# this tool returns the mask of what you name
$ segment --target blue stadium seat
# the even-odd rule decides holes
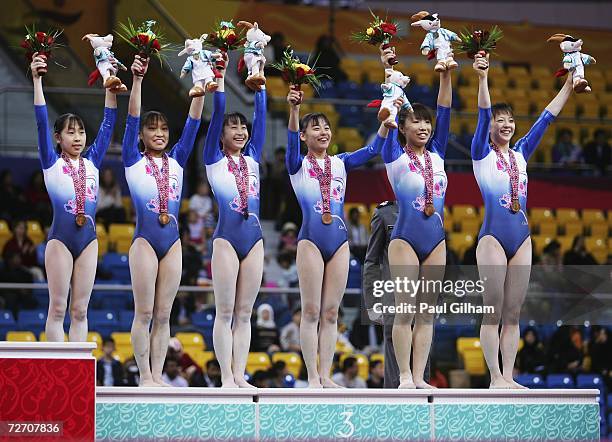
[[[574,388],[575,385],[572,376],[569,374],[548,374],[546,383],[548,388]]]
[[[604,405],[605,393],[606,389],[605,384],[600,376],[595,374],[579,374],[576,379],[576,388],[588,388],[599,389],[600,393],[598,400],[600,404]]]
[[[215,314],[209,311],[195,312],[191,317],[193,326],[200,330],[205,339],[206,347],[211,350],[214,347],[212,337]]]
[[[457,358],[456,343],[456,327],[442,324],[435,324],[435,337],[433,340],[433,350],[432,352],[438,362],[444,362],[455,363]]]
[[[0,310],[0,340],[5,340],[6,333],[9,331],[16,330],[17,324],[11,311],[5,310]]]
[[[475,326],[471,325],[462,325],[460,326],[456,326],[456,336],[459,337],[478,337],[479,335],[479,331]]]
[[[48,308],[49,302],[49,297],[48,290],[46,289],[34,289],[32,292],[33,296],[36,300],[37,302],[37,306],[39,309]]]
[[[361,288],[361,265],[357,260],[353,258],[354,259],[350,259],[349,266],[349,271],[347,284],[347,288]]]
[[[351,105],[337,105],[336,108],[340,115],[340,126],[351,127],[356,127],[360,125],[362,121],[364,110],[363,106]]]
[[[520,384],[526,387],[531,388],[545,388],[546,384],[543,376],[536,374],[522,374],[517,376],[515,380]]]
[[[381,86],[379,83],[365,82],[361,86],[361,94],[369,100],[380,99],[382,98]]]
[[[283,387],[288,388],[294,388],[296,380],[292,374],[288,374],[284,377],[283,382]]]
[[[119,322],[119,331],[126,332],[131,330],[132,323],[134,318],[134,310],[121,310],[118,312]]]
[[[129,269],[128,254],[106,253],[103,258],[102,263],[102,268],[111,274],[113,278],[121,281],[130,282],[130,274]]]
[[[116,312],[109,310],[88,310],[88,316],[89,326],[90,330],[96,331],[104,337],[110,336],[110,334],[118,329],[119,323]]]
[[[337,98],[338,96],[336,87],[333,81],[329,80],[322,80],[321,85],[321,86],[318,91],[318,96],[321,98]]]
[[[47,316],[47,310],[23,310],[18,313],[18,319],[17,321],[19,329],[25,331],[31,331],[38,336],[45,328],[45,324]]]
[[[354,82],[348,81],[337,83],[336,87],[337,93],[339,98],[356,99],[361,99],[362,97],[360,85]]]

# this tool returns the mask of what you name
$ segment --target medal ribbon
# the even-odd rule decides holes
[[[518,201],[518,189],[519,173],[518,168],[513,150],[511,149],[508,150],[510,163],[509,165],[498,146],[492,144],[492,148],[496,153],[498,159],[504,166],[506,170],[510,177],[511,195],[511,201]]]
[[[324,170],[322,170],[314,156],[309,152],[306,157],[311,165],[316,174],[316,179],[318,180],[322,197],[323,213],[331,213],[330,206],[331,169],[331,160],[329,155],[325,154],[324,163]]]
[[[424,149],[425,167],[424,169],[423,166],[417,156],[417,155],[411,147],[406,146],[404,150],[410,159],[421,173],[424,179],[425,183],[426,205],[433,205],[433,171],[431,157],[427,149]]]
[[[169,164],[168,157],[165,152],[162,155],[162,166],[161,173],[151,154],[146,151],[145,155],[156,182],[159,198],[159,214],[168,214],[169,187]]]
[[[240,154],[239,159],[239,165],[237,165],[232,156],[226,153],[229,169],[234,176],[240,199],[240,208],[243,213],[248,213],[248,187],[249,185],[248,168],[246,161],[243,154]]]
[[[76,211],[77,215],[84,215],[85,211],[86,176],[86,170],[83,158],[79,156],[79,163],[78,170],[75,170],[70,159],[66,153],[62,152],[61,156],[68,168],[72,179],[75,192]]]

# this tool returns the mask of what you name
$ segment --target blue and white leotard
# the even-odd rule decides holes
[[[161,225],[158,218],[159,214],[159,195],[156,182],[145,155],[139,151],[139,130],[140,118],[128,114],[123,142],[123,160],[126,177],[136,214],[136,228],[133,240],[137,238],[144,238],[154,250],[159,260],[163,258],[174,243],[179,239],[178,220],[183,180],[183,169],[193,148],[200,121],[188,116],[181,137],[171,150],[167,152],[169,163],[169,189],[168,212],[171,221],[165,225]],[[162,158],[153,158],[160,170],[162,166]]]
[[[288,130],[288,147],[286,153],[286,166],[289,173],[291,182],[301,208],[303,219],[301,228],[297,240],[310,240],[319,250],[325,262],[329,261],[340,247],[348,239],[346,226],[344,220],[344,200],[346,185],[347,171],[362,165],[379,154],[385,139],[377,135],[373,144],[364,147],[354,152],[330,156],[331,162],[330,210],[332,217],[332,223],[327,225],[322,222],[322,198],[319,182],[313,169],[307,158],[300,153],[300,145],[299,132]],[[322,170],[325,163],[324,159],[316,159]]]
[[[404,240],[412,247],[420,261],[426,259],[436,246],[445,239],[445,234],[443,221],[444,211],[444,200],[448,182],[444,167],[444,159],[447,145],[450,123],[450,108],[438,105],[437,110],[435,131],[425,147],[429,151],[431,159],[433,172],[433,202],[435,213],[428,217],[424,212],[426,199],[425,180],[418,168],[414,165],[397,140],[397,129],[390,130],[382,151],[382,157],[385,163],[388,177],[399,205],[399,212],[398,219],[392,233],[391,240],[398,238]],[[425,166],[425,155],[417,156],[424,169]]]
[[[248,169],[249,182],[248,195],[248,205],[249,217],[245,220],[240,208],[240,198],[234,175],[230,171],[227,158],[220,148],[220,140],[222,132],[225,107],[225,92],[214,92],[214,107],[208,132],[205,142],[203,155],[208,179],[219,208],[219,220],[213,238],[223,238],[231,244],[240,260],[244,259],[253,247],[263,237],[259,219],[260,193],[259,164],[261,154],[265,141],[266,125],[266,93],[264,89],[255,93],[255,106],[251,136],[243,151]],[[235,163],[239,165],[239,156],[233,156]]]
[[[528,181],[526,168],[527,162],[539,143],[545,131],[554,118],[552,114],[545,110],[525,136],[517,141],[513,148],[519,173],[518,193],[521,210],[515,214],[510,210],[511,204],[511,198],[510,177],[503,164],[498,161],[496,153],[489,144],[489,133],[492,114],[490,108],[479,108],[479,117],[471,148],[473,170],[483,198],[485,207],[485,215],[478,239],[486,235],[490,235],[496,238],[505,251],[507,259],[512,258],[530,233],[526,215],[527,197],[527,185]],[[508,153],[503,153],[506,163],[510,165]]]
[[[86,151],[81,155],[86,169],[86,184],[85,209],[86,223],[81,228],[75,223],[76,212],[76,202],[74,186],[68,167],[53,146],[48,120],[47,105],[35,106],[35,113],[38,131],[38,143],[39,157],[42,165],[45,183],[50,197],[53,209],[53,220],[48,239],[56,239],[60,241],[68,248],[74,259],[78,257],[91,241],[96,239],[95,215],[97,201],[99,177],[99,168],[111,140],[117,112],[115,108],[104,108],[104,117],[96,138]],[[71,160],[73,167],[77,170],[79,165],[77,160]]]

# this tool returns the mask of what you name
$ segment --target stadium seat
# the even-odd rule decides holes
[[[117,348],[122,347],[128,347],[132,345],[131,342],[131,333],[127,332],[113,332],[110,336],[115,342],[115,344]]]
[[[608,237],[609,232],[609,228],[608,223],[604,221],[605,222],[593,222],[590,226],[589,230],[591,236],[600,237]]]
[[[477,213],[475,207],[470,205],[465,205],[457,204],[452,206],[452,215],[456,221],[460,221],[466,218],[477,218]]]
[[[7,332],[16,328],[17,328],[17,324],[11,311],[5,310],[0,310],[0,340],[4,340]]]
[[[360,222],[369,229],[371,222],[371,217],[370,212],[367,205],[362,203],[345,203],[344,207],[345,213],[345,218],[348,223],[349,217],[349,213],[352,208],[357,208],[359,212],[360,216]]]
[[[46,333],[44,331],[40,333],[39,338],[39,342],[48,342],[48,341]],[[69,341],[68,334],[66,333],[64,333],[64,342],[68,342]]]
[[[572,239],[579,235],[582,235],[584,232],[584,226],[582,222],[578,221],[571,221],[573,222],[569,222],[565,223],[562,229],[565,233],[565,236],[571,237]]]
[[[191,353],[191,349],[202,351],[206,350],[206,345],[203,336],[199,333],[192,333],[178,332],[175,336],[181,343],[184,349],[187,353]]]
[[[366,356],[362,354],[343,353],[340,357],[339,362],[341,368],[345,359],[348,357],[353,357],[357,360],[358,370],[358,374],[363,380],[367,380],[369,376],[369,364],[368,360]]]
[[[585,246],[588,251],[592,253],[594,252],[605,251],[607,252],[607,248],[606,239],[603,237],[595,237],[591,236],[585,238]]]
[[[133,322],[134,316],[134,310],[120,310],[118,315],[119,317],[119,321],[118,330],[125,331],[129,331],[131,328]]]
[[[561,248],[560,250],[561,254],[563,254],[571,249],[575,236],[557,236],[556,239],[560,244]]]
[[[9,331],[6,335],[6,340],[14,342],[36,342],[36,336],[30,331]]]
[[[582,209],[582,220],[587,227],[594,223],[605,222],[607,221],[605,215],[603,211],[598,209]]]
[[[44,232],[39,222],[34,220],[28,220],[27,223],[27,235],[32,241],[36,245],[42,243],[45,239]]]
[[[550,221],[542,221],[537,224],[538,226],[538,231],[540,235],[551,236],[555,236],[557,235],[558,227],[556,221],[552,220]]]
[[[555,220],[555,216],[551,209],[545,208],[531,208],[529,213],[529,217],[532,222],[537,223],[544,221],[550,221]]]
[[[536,374],[519,374],[515,379],[516,382],[526,387],[531,388],[545,388],[545,380],[543,376]]]
[[[288,371],[297,378],[299,376],[302,366],[302,360],[299,354],[291,352],[277,352],[272,355],[272,362],[282,361],[286,363]]]
[[[98,243],[98,257],[103,257],[108,251],[109,244],[108,235],[106,229],[102,223],[96,224],[96,232]]]
[[[477,337],[458,337],[456,343],[456,348],[459,355],[462,355],[466,350],[471,349],[480,349],[480,339]]]
[[[135,228],[133,224],[111,224],[109,230],[109,242],[115,249],[117,253],[121,253],[125,254],[129,252],[129,249],[131,245],[134,232],[134,228]]]
[[[8,224],[5,220],[0,220],[0,250],[3,250],[4,248],[5,243],[13,236]]]
[[[466,218],[459,221],[460,228],[460,232],[464,234],[468,234],[476,237],[480,229],[481,224],[481,220],[477,218]]]
[[[88,318],[90,329],[94,330],[104,337],[109,336],[117,329],[119,324],[117,316],[114,311],[106,310],[91,310],[91,308],[88,312]]]
[[[252,352],[248,354],[247,362],[247,366],[246,368],[249,373],[252,374],[259,370],[268,370],[271,365],[270,359],[267,353],[261,352]]]
[[[477,236],[475,235],[463,233],[449,233],[449,238],[451,246],[457,253],[461,257],[465,251],[473,245],[476,240]]]
[[[93,350],[93,354],[96,359],[97,359],[103,354],[102,349],[103,343],[102,338],[99,333],[95,332],[88,332],[87,337],[87,342],[92,342],[96,344],[96,349]]]
[[[199,352],[196,352],[195,356],[191,356],[197,364],[201,367],[204,372],[206,371],[206,365],[208,361],[215,359],[215,355],[214,352],[210,351],[203,351]]]
[[[23,310],[18,313],[18,326],[20,330],[29,330],[35,334],[39,334],[45,329],[45,325],[47,316],[47,311],[43,310]]]
[[[598,389],[600,392],[600,401],[603,402],[606,389],[605,384],[603,380],[600,375],[594,374],[579,374],[576,378],[576,388],[587,388]]]
[[[547,235],[533,235],[531,236],[533,247],[533,248],[536,254],[541,254],[544,248],[549,244],[555,239],[553,236]]]
[[[127,254],[113,253],[107,253],[102,260],[102,268],[106,271],[110,273],[114,279],[123,281],[130,282],[129,262],[129,258]]]
[[[380,353],[373,353],[370,357],[370,362],[378,361],[382,361],[384,364],[384,354]]]
[[[550,374],[547,376],[546,383],[548,388],[574,388],[574,381],[570,374]]]

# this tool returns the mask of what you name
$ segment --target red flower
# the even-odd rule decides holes
[[[46,39],[46,34],[43,32],[36,32],[36,38],[39,43],[44,43],[44,42]]]
[[[382,31],[383,32],[391,35],[395,35],[397,32],[397,28],[394,24],[384,22],[386,23],[382,23],[380,27]]]
[[[47,45],[53,45],[55,41],[53,37],[52,36],[48,36],[47,39]]]
[[[296,77],[299,81],[300,80],[306,75],[306,71],[301,67],[298,67],[296,70]]]
[[[141,34],[143,33],[139,34],[138,35],[138,40],[140,44],[140,45],[144,46],[148,44],[149,42],[149,36],[146,34]]]
[[[134,36],[130,38],[130,42],[131,42],[136,45],[137,43],[138,45],[138,40],[137,36]]]
[[[284,81],[289,82],[290,80],[289,73],[287,69],[286,69],[282,71],[281,75]]]
[[[29,40],[23,40],[20,44],[21,47],[25,49],[31,49],[31,47],[28,41]]]
[[[159,41],[156,39],[154,39],[151,44],[151,46],[154,50],[159,51],[161,50],[161,47]]]
[[[231,45],[235,43],[237,39],[237,38],[235,34],[231,34],[226,38],[227,45]]]

